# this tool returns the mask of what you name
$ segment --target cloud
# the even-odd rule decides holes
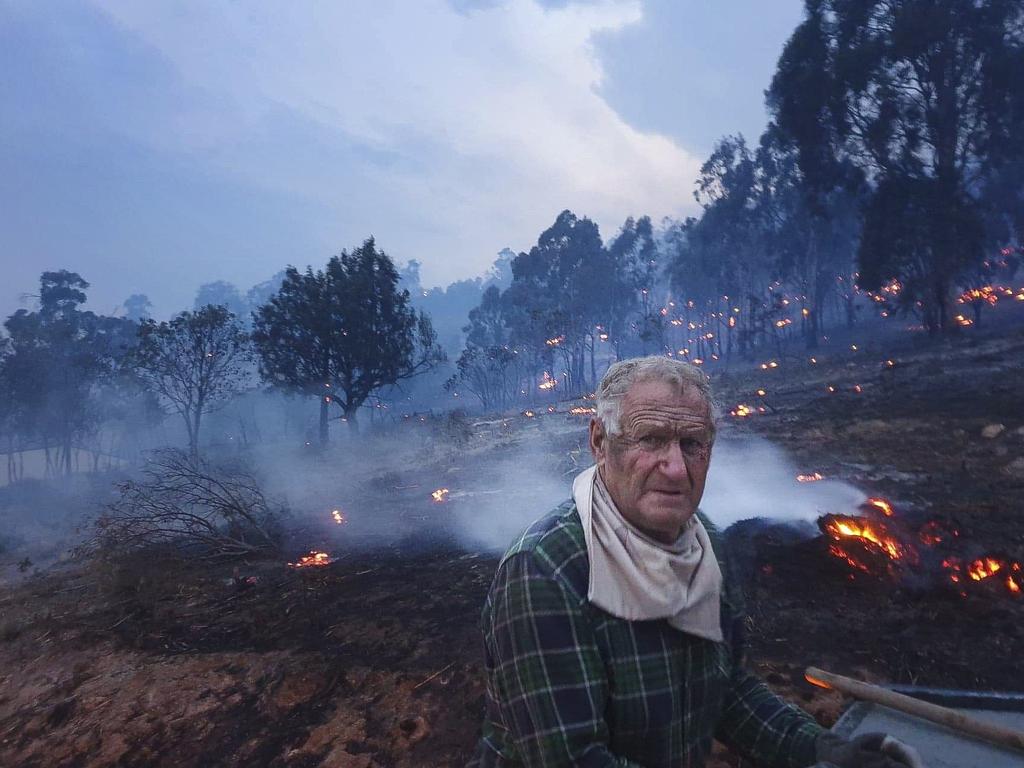
[[[599,96],[604,74],[593,47],[594,36],[628,28],[643,17],[639,3],[611,0],[546,7],[533,0],[451,5],[443,2],[250,3],[180,3],[115,0],[95,6],[125,32],[162,57],[177,78],[173,95],[163,95],[162,120],[126,121],[119,127],[131,140],[163,153],[178,153],[251,186],[305,200],[331,214],[310,237],[310,250],[318,244],[353,245],[372,232],[396,259],[419,258],[427,281],[444,282],[482,271],[503,245],[525,250],[564,207],[595,219],[609,237],[627,215],[677,215],[687,212],[699,161],[667,137],[633,129]]]

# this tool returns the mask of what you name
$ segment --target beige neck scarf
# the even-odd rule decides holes
[[[640,531],[620,515],[595,466],[579,474],[573,482],[573,497],[582,521],[590,565],[588,600],[597,607],[617,617],[628,620],[667,619],[669,624],[680,631],[717,642],[723,641],[720,623],[720,601],[722,575],[705,528],[695,514],[688,522],[678,540],[670,545],[662,544]]]

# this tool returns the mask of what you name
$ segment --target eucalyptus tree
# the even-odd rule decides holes
[[[779,127],[796,141],[801,169],[812,189],[833,189],[843,160],[860,167],[876,192],[867,207],[859,256],[862,288],[875,289],[893,277],[904,284],[903,294],[913,307],[921,302],[924,323],[932,331],[953,327],[951,300],[955,283],[976,268],[983,255],[981,189],[999,167],[1024,155],[1024,6],[1016,0],[806,0],[806,17],[785,46],[770,91],[770,104]],[[894,236],[909,252],[886,244]]]
[[[325,268],[314,272],[311,267],[303,273],[289,266],[278,291],[254,313],[253,335],[261,374],[270,385],[284,391],[317,397],[320,402],[319,438],[323,445],[328,441],[330,406],[336,405],[353,430],[358,430],[357,411],[375,391],[427,371],[446,358],[437,341],[429,316],[410,307],[409,291],[398,289],[399,275],[390,257],[377,248],[372,236],[350,253],[345,251],[329,260]]]
[[[139,327],[139,347],[134,354],[135,374],[146,388],[158,395],[166,408],[180,415],[186,427],[189,445],[189,456],[198,461],[200,433],[203,417],[226,404],[245,385],[251,369],[252,356],[248,338],[239,320],[223,305],[209,305],[194,311],[184,311],[167,322],[146,321]]]

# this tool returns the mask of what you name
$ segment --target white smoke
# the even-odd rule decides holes
[[[854,513],[867,497],[865,493],[842,481],[827,479],[809,483],[798,483],[796,475],[812,473],[814,468],[797,468],[781,449],[761,437],[745,436],[741,438],[720,438],[716,444],[701,508],[721,530],[742,519],[763,518],[781,521],[814,521],[825,512]],[[496,494],[474,494],[471,490],[457,510],[457,536],[463,546],[469,550],[502,551],[528,526],[570,496],[573,474],[562,475],[554,469],[558,459],[532,443],[525,443],[491,467]],[[579,457],[580,471],[590,465],[589,453]]]
[[[782,521],[803,521],[812,522],[825,513],[854,513],[868,497],[864,492],[845,482],[827,478],[813,482],[802,483],[797,481],[797,474],[812,474],[817,468],[796,466],[779,447],[760,437],[745,435],[742,439],[721,437],[716,443],[701,508],[719,528],[724,529],[737,521],[752,518],[766,518]]]

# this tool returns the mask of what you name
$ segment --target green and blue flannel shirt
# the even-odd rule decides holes
[[[743,605],[722,553],[723,545],[710,522],[704,520],[725,576],[721,610],[724,644],[681,633],[663,620],[627,621],[608,614],[588,603],[589,563],[580,516],[570,500],[529,527],[501,560],[482,613],[487,681],[485,722],[471,768],[526,766],[537,768],[560,766],[659,768],[698,768],[705,764],[714,738],[727,744],[761,767],[803,768],[814,763],[814,742],[823,729],[802,711],[785,703],[743,667]]]

